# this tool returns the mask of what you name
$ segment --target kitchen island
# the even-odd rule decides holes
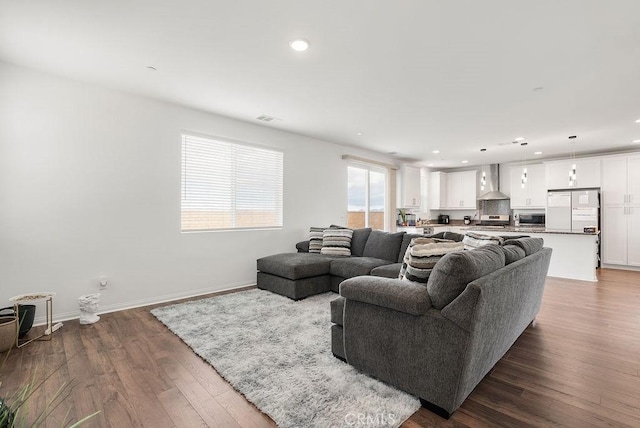
[[[461,233],[465,233],[471,231],[493,236],[520,236],[525,235],[544,239],[544,247],[550,247],[553,251],[548,272],[549,276],[595,282],[597,281],[597,274],[599,247],[599,233],[588,234],[580,232],[549,231],[540,227],[496,227],[468,226],[460,229]]]

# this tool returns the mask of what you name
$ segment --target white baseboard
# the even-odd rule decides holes
[[[214,293],[227,291],[257,285],[253,283],[248,284],[244,283],[235,283],[226,285],[222,288],[210,287],[202,289],[168,294],[160,296],[155,296],[151,298],[143,299],[116,304],[107,305],[100,307],[98,314],[102,314],[120,311],[155,304],[162,303]],[[53,314],[53,320],[54,324],[63,321],[78,319],[80,314],[79,311],[73,311]],[[35,317],[34,326],[46,325],[46,316]]]
[[[621,270],[640,271],[640,267],[624,265],[620,265],[604,264],[603,262],[602,267],[605,268]]]

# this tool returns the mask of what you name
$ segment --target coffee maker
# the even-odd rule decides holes
[[[449,224],[450,218],[449,220],[449,215],[446,215],[442,214],[438,216],[438,223],[441,224]]]

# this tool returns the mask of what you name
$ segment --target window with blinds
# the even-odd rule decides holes
[[[181,227],[182,231],[200,231],[283,227],[283,153],[280,151],[222,139],[182,134],[182,176]]]

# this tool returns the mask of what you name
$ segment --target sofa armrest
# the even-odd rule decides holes
[[[415,284],[397,279],[369,276],[360,276],[345,280],[340,285],[340,294],[347,299],[357,301],[391,309],[413,315],[424,315],[431,306],[431,302],[426,287],[422,285]]]
[[[308,240],[306,241],[302,241],[297,243],[296,246],[298,253],[308,253],[309,251],[309,242]]]

